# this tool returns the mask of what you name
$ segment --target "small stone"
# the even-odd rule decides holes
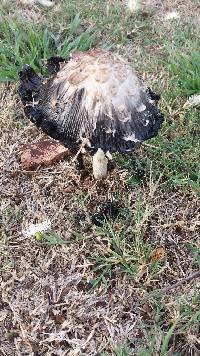
[[[46,166],[52,165],[53,163],[58,161],[63,158],[71,155],[71,151],[58,142],[48,139],[42,139],[38,141],[37,142],[25,145],[22,150],[20,160],[21,158],[21,163],[23,168],[26,169],[31,169],[36,168],[41,165]]]

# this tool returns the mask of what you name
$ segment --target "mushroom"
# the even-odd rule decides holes
[[[112,152],[130,152],[140,145],[142,141],[149,139],[156,136],[165,118],[156,105],[160,97],[156,94],[139,79],[131,65],[119,56],[110,52],[99,49],[95,49],[85,52],[75,52],[68,61],[58,57],[51,57],[47,62],[47,67],[50,74],[49,78],[42,78],[28,65],[24,66],[20,73],[19,93],[24,107],[25,114],[49,136],[59,141],[76,153],[79,152],[78,159],[82,164],[82,148],[88,150],[93,156],[93,174],[96,179],[106,178],[108,162]]]

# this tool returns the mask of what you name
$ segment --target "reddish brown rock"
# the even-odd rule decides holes
[[[71,155],[71,151],[67,148],[60,144],[59,142],[44,138],[34,143],[25,145],[23,148],[21,152],[21,163],[23,168],[26,169],[32,169],[37,167],[41,165],[46,166],[48,166],[59,160],[63,158]]]

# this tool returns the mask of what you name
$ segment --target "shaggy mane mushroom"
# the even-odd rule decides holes
[[[96,49],[86,52],[78,52],[72,55],[71,59],[67,61],[59,57],[53,57],[48,60],[47,67],[51,75],[47,80],[38,76],[30,66],[25,65],[20,74],[20,81],[19,92],[24,108],[25,114],[48,135],[62,143],[76,153],[81,145],[94,154],[93,161],[93,174],[96,179],[106,178],[107,174],[107,166],[110,156],[109,152],[129,152],[133,150],[143,141],[156,136],[164,119],[163,115],[157,107],[159,96],[151,91],[137,76],[133,68],[119,56],[107,51]]]

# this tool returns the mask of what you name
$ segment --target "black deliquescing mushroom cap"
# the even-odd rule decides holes
[[[97,49],[86,52],[77,52],[68,62],[59,57],[51,57],[47,64],[51,77],[43,79],[38,75],[26,64],[20,73],[19,93],[24,107],[25,114],[39,127],[51,137],[60,141],[69,148],[76,150],[82,141],[86,139],[88,149],[96,149],[100,148],[114,152],[122,152],[131,151],[143,141],[156,136],[164,120],[164,116],[157,107],[159,97],[138,78],[132,67],[121,58],[110,52]]]

